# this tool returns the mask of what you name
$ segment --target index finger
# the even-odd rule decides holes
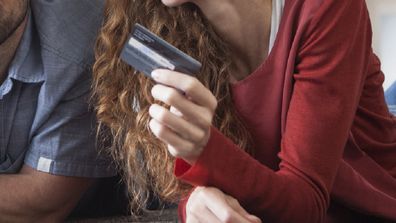
[[[158,69],[153,71],[151,75],[155,81],[159,82],[158,83],[173,87],[182,91],[196,103],[199,105],[207,107],[214,111],[217,105],[217,100],[209,90],[196,78],[189,75],[174,71],[162,69]]]
[[[228,203],[224,194],[211,191],[211,192],[204,194],[207,196],[204,196],[205,204],[209,210],[223,222],[231,222],[246,223],[250,223],[250,221],[248,220],[243,216],[232,208]]]

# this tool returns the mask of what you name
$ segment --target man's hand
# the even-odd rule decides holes
[[[64,220],[75,206],[82,195],[94,181],[93,179],[72,177],[57,176],[37,171],[25,165],[18,174],[0,175],[0,222],[60,222]]]
[[[232,197],[225,194],[216,188],[197,187],[190,196],[186,206],[187,218],[187,223],[204,223],[208,222],[215,223],[261,223],[261,220],[259,218],[248,213],[242,208],[237,200]]]

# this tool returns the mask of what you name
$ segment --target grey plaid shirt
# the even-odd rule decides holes
[[[40,171],[58,175],[88,177],[106,177],[116,174],[106,158],[97,151],[95,144],[95,116],[88,108],[88,102],[90,93],[91,69],[93,58],[93,47],[97,31],[101,23],[103,6],[103,0],[32,0],[28,23],[16,55],[9,69],[7,78],[0,87],[0,173],[17,173],[22,165],[26,164]]]

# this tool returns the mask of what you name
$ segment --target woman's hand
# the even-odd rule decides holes
[[[151,75],[158,84],[152,88],[152,95],[155,99],[163,102],[171,106],[170,110],[154,103],[150,108],[149,112],[152,119],[150,122],[150,128],[154,135],[164,142],[168,144],[168,150],[174,156],[183,159],[189,163],[194,164],[200,155],[210,136],[210,129],[217,104],[217,101],[213,94],[194,77],[184,74],[167,70],[155,70]]]
[[[216,188],[197,187],[190,196],[186,208],[186,212],[187,216],[186,223],[204,223],[208,222],[215,223],[261,223],[261,221],[258,217],[251,215],[244,210],[240,205],[238,201],[232,197],[225,194]]]

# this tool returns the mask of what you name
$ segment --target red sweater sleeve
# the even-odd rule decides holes
[[[279,171],[273,171],[244,152],[217,130],[212,127],[210,140],[195,165],[190,166],[178,158],[175,165],[175,174],[182,180],[196,186],[213,186],[238,199],[248,211],[260,217],[267,222],[323,222],[330,200],[329,196],[353,121],[367,69],[368,60],[371,52],[371,33],[367,10],[363,0],[343,1],[336,0],[310,1],[306,0],[303,8],[307,19],[296,60],[293,91],[286,122],[286,127],[282,137],[280,152],[281,163]],[[260,145],[261,149],[265,149],[265,145]]]

